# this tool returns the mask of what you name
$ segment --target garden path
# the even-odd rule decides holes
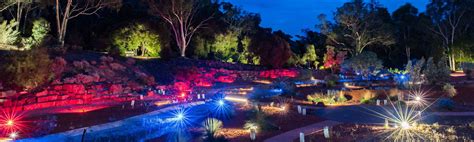
[[[342,123],[335,121],[328,120],[326,121],[320,122],[310,125],[292,130],[273,137],[264,140],[264,142],[291,142],[298,138],[300,133],[301,132],[302,132],[306,135],[322,130],[325,126],[332,126],[337,125]]]

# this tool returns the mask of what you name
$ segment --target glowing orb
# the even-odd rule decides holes
[[[9,137],[12,139],[14,139],[18,137],[18,133],[17,132],[14,132],[10,133]]]
[[[400,127],[403,129],[407,129],[411,127],[409,123],[405,121],[404,121],[400,123]]]
[[[421,101],[421,97],[420,96],[416,96],[415,99],[417,101]]]
[[[8,120],[5,125],[9,126],[13,126],[14,122],[13,120]]]
[[[218,103],[219,106],[223,106],[225,104],[223,100],[219,100]]]
[[[184,114],[180,113],[176,115],[176,119],[180,120],[184,119]]]

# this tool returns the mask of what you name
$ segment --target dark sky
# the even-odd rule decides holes
[[[328,15],[328,18],[332,19],[334,11],[344,3],[351,0],[224,0],[232,3],[242,8],[247,11],[261,14],[262,22],[261,26],[265,27],[269,27],[275,30],[281,30],[291,35],[297,35],[302,33],[301,30],[307,28],[314,29],[315,25],[318,23],[317,16],[322,13]],[[383,6],[387,7],[390,12],[392,12],[401,6],[407,3],[410,3],[419,9],[420,12],[425,11],[427,5],[430,0],[378,0]]]

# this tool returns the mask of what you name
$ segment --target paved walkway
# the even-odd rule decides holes
[[[474,112],[433,112],[428,114],[432,115],[445,116],[474,116]]]
[[[291,142],[299,137],[300,132],[307,134],[313,133],[313,132],[321,130],[326,126],[332,126],[337,125],[342,123],[336,121],[332,121],[328,120],[329,121],[325,121],[317,123],[303,127],[289,131],[273,137],[264,140],[264,142]]]

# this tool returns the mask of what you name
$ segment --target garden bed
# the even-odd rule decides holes
[[[433,125],[420,124],[407,129],[397,128],[392,127],[388,128],[384,128],[384,126],[378,125],[370,125],[348,124],[342,124],[330,128],[329,138],[325,138],[323,131],[319,131],[309,135],[304,138],[308,142],[336,141],[347,142],[354,142],[363,141],[367,142],[386,141],[472,141],[474,136],[474,130],[472,125],[457,125],[453,126],[433,124]],[[300,140],[298,139],[293,141],[296,142]]]

